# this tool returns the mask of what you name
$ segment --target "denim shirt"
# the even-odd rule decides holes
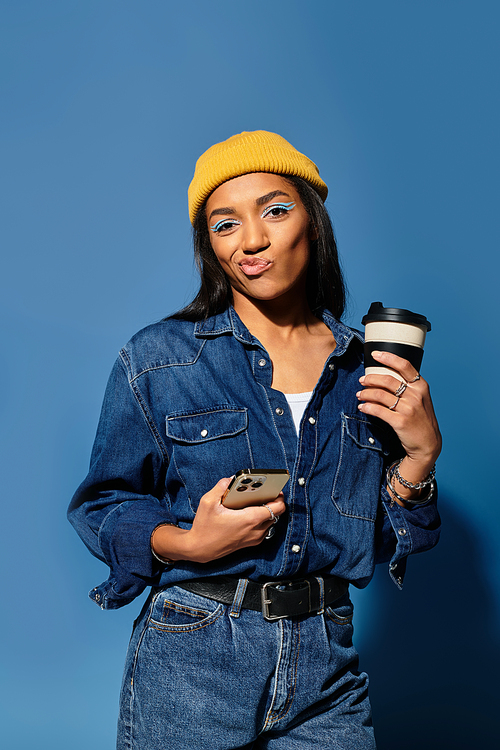
[[[402,587],[407,555],[432,548],[439,538],[439,519],[434,498],[427,505],[406,509],[393,502],[384,486],[387,463],[403,453],[394,432],[381,421],[359,413],[356,395],[363,370],[362,336],[323,311],[322,318],[333,333],[337,346],[328,358],[301,421],[298,435],[284,394],[272,388],[272,363],[267,352],[231,308],[200,323],[169,319],[142,329],[121,351],[108,383],[88,475],[72,499],[68,517],[91,552],[110,567],[109,579],[89,593],[102,609],[123,607],[150,585],[165,585],[202,576],[232,575],[261,581],[301,576],[318,572],[335,574],[362,588],[371,580],[376,562],[389,562],[390,573],[397,586]],[[222,477],[230,477],[242,468],[287,468],[291,477],[284,490],[286,509],[271,539],[206,564],[182,561],[164,567],[153,558],[150,547],[151,532],[160,524],[171,523],[190,529],[201,497]]]

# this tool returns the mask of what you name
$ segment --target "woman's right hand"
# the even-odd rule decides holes
[[[163,525],[156,528],[152,536],[152,547],[158,556],[174,561],[183,560],[204,563],[221,558],[245,547],[256,546],[262,542],[273,523],[269,508],[277,518],[284,513],[286,508],[282,493],[274,500],[267,502],[265,506],[251,506],[237,510],[230,509],[221,504],[221,499],[230,482],[230,478],[223,478],[208,492],[202,496],[191,529],[187,530],[168,525]]]

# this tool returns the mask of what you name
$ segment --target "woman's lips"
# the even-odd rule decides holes
[[[243,260],[238,264],[245,275],[250,276],[257,275],[261,273],[271,266],[271,261],[261,258],[249,258]]]

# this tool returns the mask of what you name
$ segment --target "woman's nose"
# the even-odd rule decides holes
[[[270,243],[269,239],[267,235],[265,225],[260,221],[259,220],[246,222],[244,227],[242,247],[243,251],[249,253],[255,253],[268,247]]]

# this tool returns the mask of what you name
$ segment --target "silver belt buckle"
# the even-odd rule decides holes
[[[267,588],[275,586],[282,586],[292,583],[288,580],[281,580],[279,581],[272,581],[262,584],[261,589],[262,614],[265,620],[271,622],[286,618],[288,615],[282,615],[278,616],[270,614],[269,608],[273,601],[267,598]]]

